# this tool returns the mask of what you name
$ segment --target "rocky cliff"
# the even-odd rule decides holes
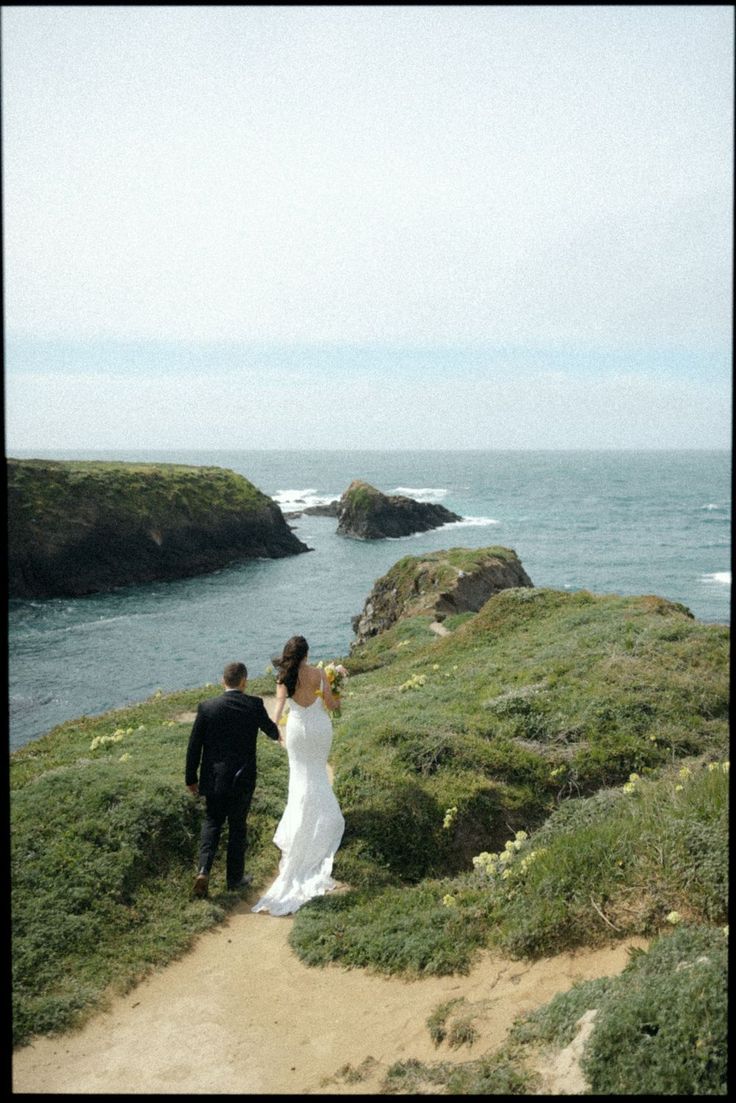
[[[460,516],[437,504],[420,502],[401,495],[386,495],[362,480],[354,480],[339,500],[337,512],[338,520],[337,534],[364,540],[404,536],[438,527],[452,521],[462,520]]]
[[[352,625],[356,635],[353,647],[384,630],[403,617],[430,614],[441,619],[449,614],[468,611],[477,612],[493,594],[505,589],[534,586],[515,552],[508,548],[494,546],[478,549],[452,548],[418,557],[407,556],[398,561],[387,573],[376,581],[361,613],[353,618]]]
[[[240,475],[226,469],[180,465],[8,459],[7,464],[9,549],[8,582],[10,597],[72,596],[108,590],[122,585],[208,573],[238,559],[287,556],[310,550],[290,530],[277,504]]]

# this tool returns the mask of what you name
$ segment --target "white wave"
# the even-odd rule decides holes
[[[481,527],[501,524],[500,520],[484,517],[463,517],[460,521],[448,522],[442,528],[466,527]]]
[[[432,502],[438,502],[445,498],[448,492],[447,488],[438,488],[424,487],[420,488],[406,487],[400,486],[389,492],[390,494],[407,496],[419,501]]]
[[[277,491],[273,498],[283,512],[295,512],[319,505],[325,505],[340,497],[340,493],[333,495],[318,495],[316,488],[310,488],[300,489],[286,489]]]
[[[702,581],[711,582],[728,586],[731,586],[731,571],[723,571],[721,572],[715,572],[702,576]]]
[[[701,507],[701,508],[709,511],[718,510],[722,508],[719,504],[713,503],[708,503]]]
[[[483,517],[466,517],[458,521],[448,522],[431,531],[438,531],[463,527],[481,527],[501,524],[499,520]],[[416,539],[425,536],[427,532],[418,532],[411,535]]]

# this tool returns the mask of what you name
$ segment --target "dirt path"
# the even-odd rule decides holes
[[[40,1038],[13,1054],[13,1093],[86,1094],[363,1094],[376,1092],[389,1065],[401,1059],[462,1061],[500,1045],[514,1017],[543,1004],[576,981],[620,972],[628,960],[625,945],[542,960],[530,965],[484,954],[471,974],[409,982],[336,967],[308,968],[296,956],[286,942],[294,919],[249,912],[259,892],[255,889],[218,928],[200,935],[189,954],[147,978],[125,997],[119,997],[78,1031],[51,1038]],[[425,1021],[438,1004],[457,997],[486,1004],[481,1033],[472,1050],[435,1050]],[[370,1056],[376,1062],[372,1074],[353,1084],[334,1075],[348,1063],[355,1069]]]
[[[314,1093],[361,1094],[375,1091],[389,1064],[401,1059],[464,1061],[501,1043],[514,1017],[547,1002],[556,992],[568,989],[575,981],[619,972],[627,962],[625,945],[542,960],[531,965],[484,955],[471,974],[409,982],[331,966],[319,970],[303,965],[286,943],[293,919],[251,913],[245,900],[221,927],[200,936],[190,954],[149,977],[78,1031],[54,1038],[41,1038],[14,1053],[12,1090],[16,1093],[240,1094],[245,1093],[288,1094]],[[438,1003],[460,996],[472,1001],[492,1000],[481,1037],[471,1050],[434,1050],[425,1022]],[[325,1082],[349,1062],[355,1069],[369,1056],[377,1062],[374,1076],[358,1083]]]

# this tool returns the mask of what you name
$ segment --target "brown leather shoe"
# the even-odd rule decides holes
[[[202,898],[207,897],[208,893],[208,888],[209,876],[204,870],[200,870],[195,879],[193,887],[193,892],[194,896]]]

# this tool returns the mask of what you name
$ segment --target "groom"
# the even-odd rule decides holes
[[[267,714],[262,698],[246,694],[247,669],[241,661],[226,665],[223,674],[224,694],[200,703],[190,736],[186,757],[185,784],[195,796],[200,794],[206,798],[206,809],[201,831],[199,868],[193,887],[194,896],[207,897],[209,877],[224,823],[228,820],[228,837],[226,875],[228,890],[246,887],[252,878],[243,875],[246,844],[246,820],[256,783],[256,739],[259,728],[273,740],[280,741],[279,729]]]

